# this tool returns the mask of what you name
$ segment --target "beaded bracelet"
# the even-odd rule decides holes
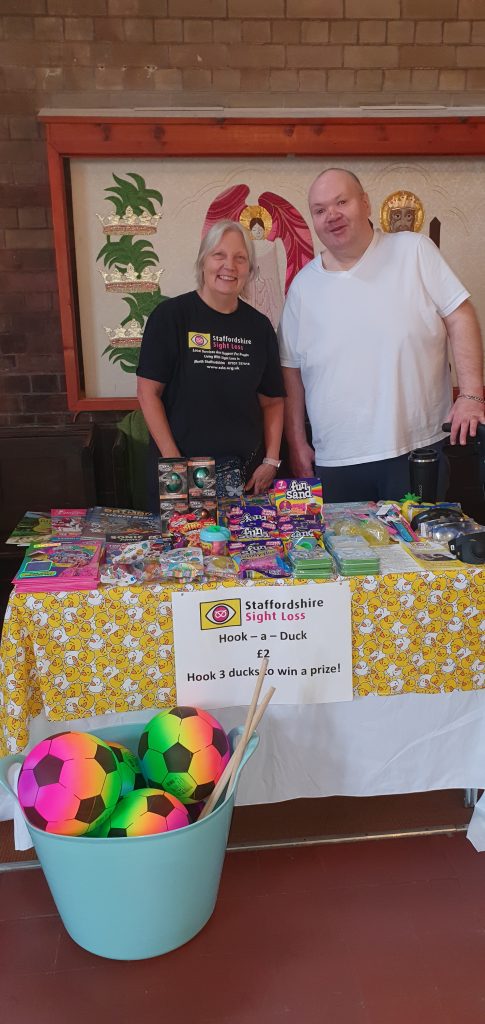
[[[472,400],[482,403],[480,404],[485,404],[485,398],[477,395],[465,394],[460,394],[459,393],[458,398],[463,398],[468,400]]]

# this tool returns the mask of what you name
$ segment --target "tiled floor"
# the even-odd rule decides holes
[[[122,963],[99,959],[76,946],[63,929],[39,868],[0,874],[0,1018],[3,1024],[73,1024],[88,1020],[93,1024],[166,1024],[401,1024],[484,1024],[485,1012],[485,854],[477,854],[462,834],[227,854],[216,912],[204,930],[184,947],[154,960]]]

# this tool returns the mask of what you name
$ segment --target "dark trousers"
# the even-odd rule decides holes
[[[408,457],[407,453],[394,458],[346,466],[315,466],[315,474],[322,482],[324,502],[376,501],[381,500],[400,500],[411,490]],[[446,439],[444,439],[434,443],[432,447],[440,451],[440,458],[437,493],[437,500],[445,500],[449,477],[448,461],[442,449]]]

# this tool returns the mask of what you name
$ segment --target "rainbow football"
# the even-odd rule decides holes
[[[99,834],[106,837],[131,837],[159,834],[187,826],[190,822],[189,815],[186,807],[173,795],[154,788],[145,788],[135,790],[120,800],[110,818],[101,827]]]
[[[121,798],[127,795],[134,790],[144,787],[145,783],[139,760],[127,747],[117,742],[110,740],[106,743],[114,754],[118,764],[118,770],[121,776]]]
[[[226,733],[218,721],[208,712],[199,708],[181,706],[163,710],[147,724],[140,737],[138,753],[147,785],[171,793],[185,804],[197,803],[210,795],[230,756],[229,742]]]
[[[32,825],[44,831],[64,835],[79,836],[89,832],[111,814],[120,796],[122,785],[122,780],[115,755],[106,743],[92,734],[70,731],[54,735],[38,743],[27,756],[20,771],[18,785],[18,798],[27,819]]]

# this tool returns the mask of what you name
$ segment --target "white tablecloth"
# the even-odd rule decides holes
[[[259,749],[242,772],[237,797],[237,804],[269,803],[305,797],[382,795],[459,788],[485,788],[485,692],[470,691],[431,695],[411,694],[388,697],[368,696],[351,702],[295,706],[270,706],[261,724]],[[86,730],[117,723],[144,721],[151,716],[144,713],[121,713],[65,723],[65,728]],[[470,837],[478,849],[485,849],[485,810],[479,801],[470,828]],[[64,723],[48,722],[42,714],[32,723],[31,745],[44,736],[63,730]],[[244,722],[246,708],[213,711],[227,730]],[[21,849],[30,838],[20,815],[16,815],[16,839]],[[0,817],[12,818],[13,802],[0,792]]]

